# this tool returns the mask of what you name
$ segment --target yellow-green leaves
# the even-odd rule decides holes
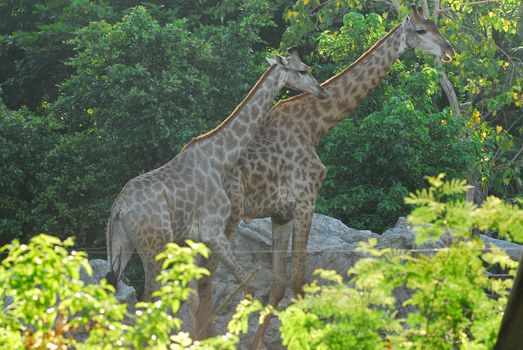
[[[0,299],[7,303],[0,315],[0,342],[5,349],[18,349],[24,346],[44,348],[65,347],[87,348],[96,339],[104,339],[108,342],[116,341],[118,336],[115,332],[116,326],[123,320],[125,305],[119,305],[111,293],[113,288],[104,283],[100,285],[85,285],[79,279],[80,269],[84,268],[87,274],[91,274],[92,270],[87,261],[85,252],[72,251],[73,239],[69,238],[63,241],[55,237],[41,234],[34,237],[27,245],[14,241],[0,249],[7,254],[0,267],[0,278],[3,282]],[[76,345],[76,341],[68,333],[80,330],[88,331],[84,346]]]
[[[246,298],[239,303],[236,309],[236,311],[228,325],[228,329],[232,334],[237,335],[241,333],[246,333],[248,328],[248,320],[250,315],[255,312],[259,312],[264,310],[263,306],[260,301],[250,298]]]
[[[4,284],[0,292],[0,299],[7,303],[0,314],[0,343],[3,349],[40,348],[54,349],[64,348],[87,349],[162,349],[235,349],[240,332],[247,332],[247,321],[251,313],[263,309],[260,302],[251,299],[242,301],[229,326],[229,333],[199,342],[192,340],[188,333],[179,331],[183,322],[175,316],[182,302],[188,298],[190,292],[189,283],[209,273],[195,264],[198,256],[208,257],[209,250],[202,244],[189,241],[184,248],[172,243],[168,244],[166,250],[157,257],[163,261],[164,269],[159,277],[162,286],[154,293],[155,302],[137,302],[135,314],[126,314],[127,305],[118,303],[113,294],[114,288],[103,281],[98,285],[85,285],[79,280],[80,268],[91,274],[92,270],[88,262],[86,253],[72,250],[73,239],[62,240],[48,235],[37,235],[26,245],[16,240],[0,249],[7,255],[0,265],[0,279]],[[80,331],[83,335],[81,341],[69,335]]]
[[[499,248],[486,246],[479,238],[469,236],[472,228],[492,229],[518,237],[523,233],[522,209],[491,197],[479,209],[461,198],[467,187],[463,180],[447,180],[441,175],[427,177],[430,186],[411,195],[405,200],[416,207],[408,218],[418,236],[424,237],[418,243],[434,242],[406,250],[378,248],[376,239],[361,243],[357,251],[364,255],[349,269],[347,280],[334,271],[316,271],[317,275],[324,281],[315,281],[305,288],[305,295],[295,300],[293,304],[279,313],[283,342],[291,349],[420,349],[443,350],[466,349],[491,349],[496,338],[506,300],[507,291],[511,286],[511,279],[496,279],[488,277],[490,272],[500,268],[513,274],[518,262],[512,260]],[[454,238],[448,247],[437,240],[443,234]]]

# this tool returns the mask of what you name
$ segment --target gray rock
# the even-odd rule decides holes
[[[356,230],[348,227],[338,220],[321,214],[314,214],[308,245],[308,261],[307,274],[310,283],[315,269],[331,269],[346,277],[348,269],[358,260],[365,255],[356,251],[358,244],[371,238],[379,238],[379,235],[367,230]],[[252,284],[257,291],[255,297],[266,303],[269,297],[272,283],[271,220],[268,218],[252,220],[250,223],[242,222],[231,243],[235,255],[244,269],[248,272],[252,271],[257,266],[261,266],[261,270],[254,276]],[[226,268],[220,265],[213,279],[214,287],[214,299],[215,307],[218,307],[237,285],[236,280],[231,276]],[[273,318],[265,334],[264,342],[267,349],[283,349],[278,329],[280,324],[277,318]],[[218,334],[223,334],[235,310],[236,306],[243,296],[241,292],[216,320],[215,327]],[[258,317],[253,317],[249,323],[249,333],[241,339],[239,349],[247,349],[256,331],[258,323]],[[289,285],[279,307],[282,308],[290,304],[294,295]],[[290,245],[286,264],[290,269]],[[291,275],[289,269],[287,274],[289,282]]]
[[[99,284],[101,280],[105,277],[109,269],[108,264],[106,260],[99,259],[89,260],[89,264],[91,265],[93,272],[90,277],[82,267],[80,274],[80,278],[84,283],[89,284]],[[118,283],[116,290],[115,296],[119,302],[127,304],[130,312],[134,312],[134,306],[137,302],[136,293],[135,289],[124,282],[126,278],[122,278]]]
[[[313,271],[319,268],[334,270],[345,277],[348,270],[360,259],[366,255],[357,251],[358,244],[373,238],[378,240],[377,247],[413,250],[417,253],[430,254],[432,251],[446,247],[452,240],[434,240],[418,246],[415,241],[416,235],[405,218],[399,218],[395,226],[380,235],[367,230],[356,230],[348,227],[338,220],[324,215],[314,214],[308,245],[308,265],[306,274],[310,282],[313,277]],[[248,273],[260,266],[260,271],[256,273],[251,282],[256,291],[255,297],[266,304],[270,294],[272,279],[271,222],[269,218],[252,220],[250,223],[242,222],[231,242],[232,249],[239,263]],[[212,298],[217,309],[239,284],[224,266],[220,264],[213,278],[214,294]],[[239,302],[244,297],[241,289],[214,322],[216,334],[225,334],[227,326]],[[280,323],[277,318],[273,318],[265,334],[264,343],[267,349],[283,349],[279,332]],[[87,276],[84,271],[81,278],[87,283],[97,283],[105,276],[108,267],[104,260],[90,260],[94,276]],[[481,236],[487,244],[493,244],[505,250],[515,259],[520,259],[522,246],[516,244]],[[133,288],[120,281],[118,286],[117,299],[134,306],[136,300],[136,294]],[[248,349],[258,326],[258,315],[250,318],[248,334],[241,337],[239,349]],[[402,315],[409,311],[401,305],[409,296],[409,291],[405,288],[398,288],[393,292],[397,299],[398,313]],[[289,269],[287,273],[289,284],[284,297],[278,308],[283,308],[290,304],[294,296],[290,286],[291,275]],[[188,325],[186,312],[182,311],[179,315],[187,326]],[[289,247],[287,258],[287,265],[290,269],[291,256]]]
[[[332,269],[345,277],[348,270],[355,262],[364,257],[363,253],[356,251],[359,243],[375,237],[378,241],[377,248],[390,248],[412,250],[414,254],[430,254],[435,251],[446,247],[447,241],[437,239],[417,246],[415,241],[416,235],[406,218],[400,217],[394,227],[379,235],[367,230],[356,230],[348,227],[338,220],[324,215],[314,214],[308,245],[308,260],[307,275],[311,281],[313,271],[319,268],[326,269]],[[257,291],[256,297],[266,303],[268,299],[272,282],[271,243],[271,222],[269,218],[256,219],[249,223],[242,222],[232,241],[233,250],[240,263],[247,272],[251,271],[257,266],[261,266],[261,270],[255,276],[252,283]],[[216,308],[225,299],[237,285],[236,281],[221,264],[214,277],[214,300]],[[280,325],[277,319],[273,318],[265,334],[264,342],[267,349],[283,349],[278,329]],[[223,313],[216,318],[215,327],[218,334],[225,332],[227,324],[231,318],[242,295],[237,295]],[[516,260],[521,256],[522,249],[521,245],[481,236],[487,244],[493,244],[505,250]],[[254,317],[250,320],[249,334],[241,338],[239,349],[247,349],[257,328],[258,317]],[[398,313],[403,314],[408,312],[401,303],[408,298],[410,293],[406,288],[397,288],[394,292],[398,302]],[[288,287],[285,295],[278,308],[283,308],[291,302],[293,297],[292,289]],[[290,246],[286,265],[290,267]],[[288,280],[290,281],[290,271],[287,271]]]
[[[519,244],[514,243],[493,238],[481,234],[480,239],[486,244],[487,248],[494,245],[503,250],[510,256],[510,258],[516,261],[520,261],[523,251],[523,246]]]

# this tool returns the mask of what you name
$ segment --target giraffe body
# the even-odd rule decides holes
[[[229,245],[224,236],[219,234],[224,228],[225,219],[230,213],[230,202],[221,184],[221,173],[212,163],[204,150],[208,147],[198,147],[190,152],[182,152],[170,162],[155,170],[138,176],[127,183],[114,204],[109,225],[112,225],[112,243],[113,249],[110,256],[119,259],[123,270],[130,259],[132,252],[136,249],[144,265],[145,277],[145,286],[144,295],[147,300],[158,286],[155,279],[161,270],[161,264],[155,260],[155,256],[163,250],[168,242],[182,243],[187,239],[204,242],[212,251],[224,253],[221,257],[226,265],[237,278],[243,278],[243,271],[235,265],[234,259],[230,253]]]
[[[136,248],[144,266],[145,278],[144,299],[150,299],[153,291],[159,287],[155,277],[161,272],[161,263],[154,258],[163,250],[168,242],[182,243],[188,239],[205,243],[215,257],[222,261],[235,277],[242,282],[246,275],[236,261],[231,251],[229,242],[225,234],[225,225],[231,210],[231,203],[223,185],[225,175],[234,165],[262,122],[275,96],[282,87],[287,86],[312,93],[321,98],[327,97],[324,90],[307,70],[295,51],[291,49],[289,58],[276,57],[269,68],[244,100],[228,118],[213,131],[196,138],[168,163],[159,168],[131,179],[123,188],[112,207],[107,229],[108,254],[113,282],[119,279]]]
[[[325,167],[316,153],[315,148],[325,134],[338,123],[349,115],[387,73],[396,59],[409,49],[416,48],[440,57],[449,58],[453,53],[452,47],[441,35],[432,21],[422,17],[421,12],[413,8],[412,16],[408,17],[350,66],[340,73],[322,84],[329,95],[328,99],[320,101],[314,100],[304,94],[280,102],[272,108],[266,122],[260,129],[226,179],[224,185],[231,199],[232,209],[226,232],[229,239],[235,231],[240,220],[270,216],[272,220],[273,242],[273,282],[269,304],[275,307],[283,296],[286,288],[286,252],[292,232],[292,286],[295,293],[301,294],[305,279],[307,244],[316,198],[326,175]],[[256,350],[260,347],[265,329],[270,319],[269,315],[257,331],[253,345]],[[213,292],[208,290],[201,290],[200,296]]]

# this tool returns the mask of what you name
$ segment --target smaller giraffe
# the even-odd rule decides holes
[[[163,250],[168,242],[182,243],[188,239],[205,243],[211,251],[231,272],[238,280],[243,281],[246,275],[233,256],[229,242],[224,232],[226,222],[229,218],[231,203],[223,187],[223,179],[237,161],[262,122],[277,93],[285,86],[311,93],[319,98],[327,98],[326,93],[299,58],[295,49],[290,49],[288,58],[278,56],[268,60],[271,65],[242,102],[228,118],[214,130],[192,140],[170,161],[159,168],[131,179],[123,188],[112,207],[106,234],[109,262],[111,269],[106,278],[114,283],[118,280],[136,248],[144,266],[145,276],[144,300],[150,299],[152,292],[158,288],[157,276],[161,270],[161,263],[154,258]]]

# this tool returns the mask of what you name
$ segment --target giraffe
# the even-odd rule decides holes
[[[308,92],[319,98],[327,98],[325,91],[310,73],[307,66],[301,62],[296,49],[289,49],[289,57],[276,56],[268,60],[270,66],[236,109],[215,129],[192,140],[170,161],[161,167],[131,179],[124,187],[113,204],[108,222],[106,234],[109,264],[111,268],[106,278],[111,282],[117,282],[136,248],[144,267],[145,277],[144,299],[149,300],[153,291],[159,287],[155,277],[161,272],[161,263],[155,260],[156,255],[162,251],[168,242],[182,243],[187,239],[205,243],[239,281],[244,280],[246,275],[233,256],[224,231],[226,221],[229,217],[231,203],[223,187],[224,177],[237,161],[265,117],[276,94],[285,86]]]
[[[314,149],[326,133],[350,114],[387,73],[395,61],[407,50],[417,49],[449,61],[454,53],[453,48],[441,34],[432,20],[425,18],[420,10],[413,6],[411,15],[407,17],[351,65],[322,84],[329,95],[328,99],[319,101],[302,94],[279,102],[271,110],[267,119],[225,180],[225,187],[233,204],[231,215],[225,232],[230,240],[242,218],[248,220],[252,218],[271,217],[272,227],[272,247],[273,281],[268,304],[275,307],[284,295],[286,284],[286,259],[289,240],[292,232],[292,288],[297,295],[302,293],[306,263],[306,250],[316,197],[326,176],[326,170]],[[253,347],[258,349],[271,316],[267,316],[255,335]],[[208,289],[198,290],[203,301],[212,292],[212,285],[208,283],[200,285]]]

